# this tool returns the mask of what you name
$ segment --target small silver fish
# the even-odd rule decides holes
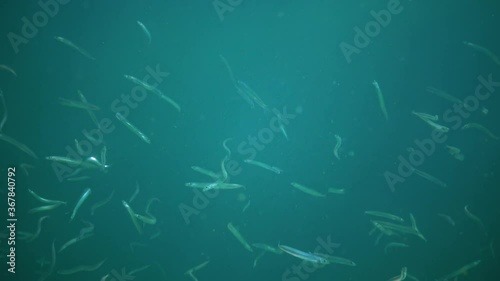
[[[297,249],[288,246],[282,245],[278,245],[279,248],[283,251],[289,254],[298,258],[312,263],[319,264],[329,264],[328,260],[320,256],[313,253],[307,253]]]
[[[148,44],[151,44],[151,34],[147,28],[142,22],[138,21],[137,22],[137,23],[140,27],[146,36],[148,40]]]

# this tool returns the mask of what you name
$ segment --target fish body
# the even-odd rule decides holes
[[[339,161],[340,159],[339,154],[339,150],[342,144],[342,139],[339,135],[335,134],[336,144],[333,151],[335,156]]]
[[[318,192],[308,187],[307,187],[295,182],[292,182],[291,185],[295,188],[303,192],[313,196],[320,197],[324,197],[327,195]]]
[[[374,81],[372,83],[375,88],[381,110],[384,115],[385,119],[388,120],[388,115],[387,110],[385,104],[384,98],[378,83],[376,80],[372,80]]]
[[[365,211],[365,214],[375,216],[381,217],[396,221],[400,222],[404,222],[404,219],[400,217],[389,213],[377,211]]]
[[[151,44],[151,34],[147,28],[142,22],[138,21],[137,22],[137,23],[143,32],[146,36],[148,41],[148,44]]]
[[[2,65],[4,64],[0,65],[0,70],[4,70],[10,73],[16,77],[17,77],[17,73],[10,67],[6,65]]]
[[[71,158],[67,157],[59,156],[47,156],[46,159],[52,161],[66,164],[71,166],[89,169],[105,169],[109,166],[106,165],[102,165],[95,157],[90,157],[84,160],[75,160]]]
[[[18,148],[22,151],[29,155],[35,159],[39,159],[38,158],[34,152],[28,147],[24,144],[18,141],[11,137],[4,134],[0,133],[0,140],[2,140],[11,144],[12,145],[16,146]]]
[[[97,106],[89,103],[83,103],[85,102],[71,100],[59,97],[58,102],[62,105],[76,108],[81,109],[95,111],[101,109]]]
[[[253,102],[257,103],[260,107],[267,111],[269,111],[268,107],[264,102],[253,89],[250,88],[247,84],[242,81],[237,81],[238,85],[238,89],[241,90],[243,94],[250,98]]]
[[[212,179],[217,180],[222,176],[214,172],[204,168],[197,166],[191,166],[192,169],[197,172],[212,178]]]
[[[91,189],[89,188],[87,188],[84,192],[75,206],[72,213],[70,220],[70,222],[73,220],[77,212],[81,206],[85,201],[91,193]]]
[[[230,231],[235,237],[244,247],[247,250],[251,252],[253,252],[253,250],[251,246],[250,245],[237,229],[235,228],[231,222],[230,221],[227,225],[227,227]]]
[[[278,247],[284,252],[303,260],[313,263],[318,264],[329,264],[328,260],[321,256],[316,254],[311,253],[307,253],[297,249],[284,245],[279,245]]]
[[[122,200],[122,203],[125,208],[130,216],[133,223],[135,227],[139,234],[142,234],[142,228],[137,219],[136,214],[128,204],[126,201]]]
[[[207,191],[213,189],[234,189],[243,188],[246,186],[239,184],[229,183],[215,182],[209,184],[203,188],[203,191]]]
[[[250,159],[245,159],[244,162],[249,164],[257,166],[262,168],[273,172],[277,174],[281,174],[283,170],[279,168],[265,163]]]
[[[74,49],[79,52],[79,53],[92,60],[94,60],[96,59],[85,50],[81,48],[69,40],[65,38],[57,36],[53,38],[54,39]]]
[[[252,246],[259,249],[269,252],[271,252],[275,254],[281,255],[283,252],[280,248],[276,248],[266,244],[260,243],[252,243]]]
[[[152,143],[151,142],[149,138],[136,127],[132,124],[122,115],[118,112],[117,112],[115,116],[120,121],[131,131],[138,136],[145,142],[148,144]]]

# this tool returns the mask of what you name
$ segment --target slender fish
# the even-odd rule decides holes
[[[101,161],[102,165],[105,165],[106,167],[107,159],[107,148],[108,147],[104,146],[103,147],[101,150]]]
[[[71,239],[62,245],[58,252],[59,253],[66,249],[68,247],[80,241],[93,236],[95,234],[91,233],[87,233],[87,234],[77,236],[77,237]]]
[[[219,179],[221,175],[207,169],[201,167],[195,166],[191,166],[192,169],[197,172],[212,178],[212,179],[217,180]]]
[[[320,197],[324,197],[327,195],[317,192],[317,191],[310,188],[302,185],[298,183],[294,182],[292,182],[291,185],[295,188],[303,192],[313,196]]]
[[[231,150],[228,148],[227,143],[227,142],[232,140],[232,138],[227,138],[223,141],[222,145],[224,149],[226,152],[226,157],[229,159],[231,156]]]
[[[342,257],[332,256],[328,255],[319,253],[315,253],[315,255],[317,255],[326,259],[330,264],[333,263],[345,265],[350,266],[356,266],[356,263],[351,260]]]
[[[491,51],[490,50],[483,47],[470,42],[464,41],[463,43],[467,46],[472,48],[486,55],[487,56],[494,62],[498,65],[500,65],[500,58],[499,58]]]
[[[92,109],[91,111],[87,109],[86,111],[87,111],[92,121],[96,126],[97,128],[101,129],[101,125]],[[77,93],[82,103],[86,104],[90,104],[87,100],[83,93],[79,90],[77,90]],[[85,133],[83,134],[89,134],[85,131],[84,131]],[[100,143],[101,141],[97,142],[95,143]]]
[[[254,160],[249,159],[245,159],[244,162],[252,165],[257,166],[275,173],[277,174],[281,174],[283,171],[283,170],[277,167],[261,162]]]
[[[278,125],[280,130],[284,136],[287,141],[289,140],[289,139],[288,135],[286,131],[284,122],[288,122],[289,121],[284,121],[284,119],[282,115],[278,112],[275,112],[275,114],[278,119]]]
[[[170,103],[179,113],[181,109],[179,105],[180,104],[178,104],[170,98],[162,93],[161,91],[154,86],[146,83],[142,81],[135,77],[128,75],[124,75],[125,78],[130,81],[138,85],[143,87],[147,90],[152,92],[158,96],[162,99],[169,103]]]
[[[375,216],[381,217],[396,221],[400,222],[404,222],[404,219],[400,217],[389,213],[377,211],[365,211],[365,214]]]
[[[213,182],[209,183],[203,182],[189,182],[184,184],[186,185],[184,186],[189,187],[195,188],[206,189],[208,187],[215,184]]]
[[[402,281],[406,279],[407,275],[407,267],[403,267],[401,270],[401,272],[399,276],[396,276],[388,280],[389,281]]]
[[[128,204],[126,201],[122,200],[122,203],[131,218],[132,221],[135,227],[139,234],[142,234],[142,229],[141,225],[138,221],[135,213],[132,209]]]
[[[66,205],[67,203],[67,202],[55,200],[52,200],[44,198],[38,195],[33,191],[30,189],[28,189],[29,193],[35,197],[36,199],[42,203],[49,204],[62,204]]]
[[[75,101],[59,97],[58,100],[61,105],[81,109],[88,111],[96,111],[101,109],[97,106],[92,104],[79,101]]]
[[[10,67],[6,65],[2,64],[0,66],[0,70],[2,70],[6,71],[10,73],[16,77],[17,77],[17,73]]]
[[[339,148],[341,147],[342,143],[342,139],[339,135],[335,134],[336,144],[333,151],[335,156],[338,160],[340,160],[339,153]]]
[[[87,180],[91,178],[88,176],[80,176],[78,177],[73,177],[65,178],[66,181],[74,182],[79,181]]]
[[[480,264],[481,260],[477,260],[468,264],[449,274],[438,279],[437,281],[447,281],[466,272],[470,269],[475,267]]]
[[[55,240],[53,240],[51,248],[52,256],[52,261],[51,261],[49,270],[40,277],[41,278],[37,280],[39,281],[43,281],[52,274],[56,264],[56,255],[55,244]]]
[[[0,132],[0,140],[6,141],[7,142],[15,146],[27,154],[35,159],[39,159],[38,158],[34,152],[28,147],[22,143],[4,134],[1,134]]]
[[[251,97],[249,97],[246,91],[237,83],[235,87],[236,87],[237,92],[243,99],[247,104],[249,104],[252,109],[254,108],[254,102]],[[239,80],[238,82],[240,82]]]
[[[142,22],[138,21],[137,22],[137,23],[143,32],[146,36],[148,41],[148,44],[151,44],[151,34],[147,28]]]
[[[115,191],[113,190],[109,196],[103,200],[96,203],[91,207],[91,213],[92,217],[94,215],[96,210],[101,207],[105,205],[110,202],[113,196]]]
[[[233,189],[245,188],[245,186],[240,184],[230,183],[215,182],[208,185],[203,188],[203,191],[211,190],[212,189],[218,189],[222,190]]]
[[[208,260],[204,262],[192,268],[191,268],[185,272],[185,274],[197,272],[195,271],[198,271],[206,266],[210,261]]]
[[[74,268],[68,269],[64,269],[60,270],[59,269],[57,273],[61,275],[68,275],[73,274],[84,271],[91,272],[89,271],[94,271],[98,269],[106,262],[107,258],[94,265],[82,265]]]
[[[427,92],[434,94],[447,100],[453,103],[458,104],[463,104],[463,102],[459,99],[447,93],[446,92],[433,87],[428,87],[426,88]]]
[[[219,56],[220,58],[223,62],[226,68],[227,69],[230,76],[230,78],[234,86],[237,87],[237,82],[233,72],[229,64],[225,58],[221,53]],[[253,102],[250,100],[252,106],[253,108]]]
[[[427,173],[420,170],[414,168],[413,171],[418,175],[438,185],[442,187],[447,187],[447,184],[433,176]]]
[[[318,254],[308,253],[302,251],[285,245],[278,245],[278,246],[282,251],[300,259],[313,263],[318,264],[329,264],[328,260]]]
[[[456,159],[460,161],[463,161],[465,157],[464,155],[459,148],[447,145],[445,146],[449,153],[451,155]]]
[[[54,39],[74,49],[79,52],[79,53],[92,60],[95,60],[95,58],[88,53],[88,52],[76,45],[74,43],[67,39],[62,37],[56,36]]]
[[[40,218],[39,219],[37,225],[37,229],[35,233],[26,241],[28,243],[33,241],[37,238],[38,238],[41,232],[41,230],[42,222],[50,216],[44,216]]]
[[[440,214],[436,214],[446,220],[451,226],[455,226],[455,223],[453,219],[449,216],[445,214],[439,213]]]
[[[261,251],[261,253],[254,259],[253,266],[255,268],[258,262],[266,253],[266,251]]]
[[[251,203],[250,199],[245,205],[242,210],[242,213],[246,211],[250,205]]]
[[[437,121],[439,120],[439,116],[437,115],[432,115],[425,113],[412,111],[412,114],[416,115],[418,117],[424,121],[428,120],[433,121]]]
[[[53,205],[47,205],[34,208],[30,209],[28,212],[28,214],[32,214],[40,212],[52,210],[56,208],[57,208],[63,204],[55,204]]]
[[[70,220],[70,222],[73,220],[77,212],[81,206],[89,196],[91,193],[91,189],[89,188],[87,188],[84,192],[75,206],[72,213]]]
[[[376,80],[372,80],[374,81],[372,83],[375,88],[379,103],[380,108],[386,120],[388,120],[388,115],[387,110],[385,104],[384,98],[378,83]]]
[[[109,167],[108,165],[104,165],[98,161],[95,157],[90,157],[84,160],[76,160],[68,157],[56,156],[46,156],[45,159],[66,164],[71,167],[77,167],[85,169],[96,169],[105,170]]]
[[[241,91],[254,102],[258,104],[260,107],[266,111],[269,111],[268,107],[264,102],[253,89],[250,88],[247,84],[242,81],[237,81],[238,89],[240,91]]]
[[[157,88],[156,90],[152,92],[154,93],[162,99],[167,102],[171,105],[179,112],[181,111],[181,108],[179,104],[159,90]]]
[[[149,209],[151,204],[156,201],[158,202],[161,201],[157,198],[153,198],[148,201],[145,213],[146,213],[146,216],[141,215],[139,214],[135,214],[136,218],[143,222],[144,223],[152,225],[156,224],[157,220],[155,216],[150,213]]]
[[[473,128],[477,129],[481,131],[487,135],[492,139],[496,140],[500,140],[500,137],[497,136],[488,129],[482,125],[477,123],[467,123],[460,129],[466,129]]]
[[[332,188],[328,188],[328,192],[330,193],[337,194],[345,194],[346,190],[344,189]]]
[[[487,236],[488,234],[486,230],[486,228],[480,219],[469,211],[468,206],[467,204],[464,208],[465,212],[467,216],[468,217],[474,221],[481,229],[485,234]]]
[[[140,187],[137,181],[136,182],[136,188],[134,192],[130,198],[128,202],[131,203],[133,202],[139,193],[140,191]]]
[[[410,213],[410,217],[412,224],[411,226],[407,226],[388,222],[384,221],[376,221],[374,222],[378,224],[376,225],[380,225],[382,229],[387,229],[393,231],[388,233],[391,235],[394,232],[409,234],[417,236],[422,239],[422,240],[427,241],[426,239],[418,229],[414,218]]]
[[[246,249],[251,252],[253,252],[253,250],[252,248],[241,234],[233,225],[230,221],[227,225],[227,227],[230,231],[236,238],[244,247]]]
[[[221,174],[222,174],[220,179],[216,181],[218,182],[216,183],[223,183],[227,181],[229,176],[227,171],[226,168],[226,163],[229,159],[230,158],[226,155],[221,161],[221,165],[220,163],[221,169]]]
[[[262,243],[252,243],[252,246],[259,249],[276,254],[280,255],[284,253],[283,252],[280,248],[276,248],[272,246]]]
[[[441,125],[435,122],[436,121],[439,119],[438,115],[432,115],[424,113],[420,113],[413,111],[411,112],[425,122],[430,126],[436,130],[440,132],[445,133],[449,132],[449,128],[443,125]]]
[[[387,254],[389,249],[396,247],[402,248],[406,248],[410,246],[409,245],[402,243],[394,242],[390,242],[392,243],[388,243],[384,248],[384,253]]]
[[[137,78],[133,76],[129,75],[124,75],[125,78],[130,81],[137,85],[144,87],[145,89],[150,91],[153,92],[158,89],[152,85],[148,84]]]
[[[90,222],[83,220],[82,221],[83,223],[87,225],[87,227],[82,228],[80,231],[79,235],[82,236],[86,235],[93,232],[95,228],[94,224],[93,224]]]
[[[246,103],[250,105],[251,108],[254,108],[254,102],[253,100],[248,94],[245,90],[240,84],[241,82],[237,80],[229,64],[223,55],[220,54],[219,56],[222,61],[224,64],[229,74],[231,81],[236,89],[238,94]]]
[[[120,121],[131,131],[138,136],[145,142],[149,144],[151,143],[149,138],[145,135],[136,127],[127,120],[124,116],[119,113],[116,113],[116,118]]]

